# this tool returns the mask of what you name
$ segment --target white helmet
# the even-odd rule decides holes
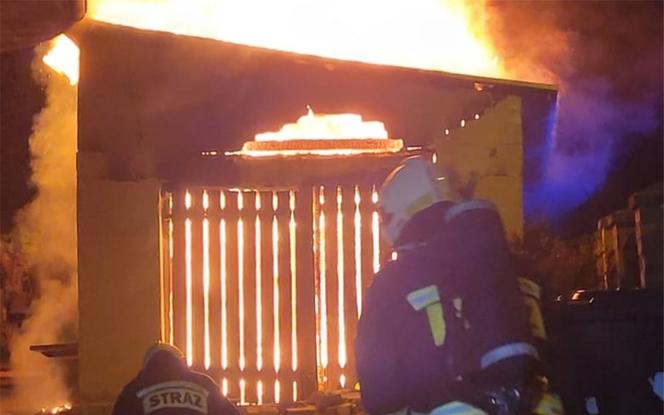
[[[445,181],[439,182],[436,178],[431,164],[423,156],[415,156],[406,159],[389,174],[385,180],[380,191],[381,221],[384,236],[390,244],[394,245],[409,220],[418,212],[440,201],[449,199]]]

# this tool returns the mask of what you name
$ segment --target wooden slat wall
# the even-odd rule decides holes
[[[372,201],[372,186],[343,185],[319,187],[291,193],[287,190],[242,191],[199,187],[173,191],[173,209],[164,211],[165,254],[164,287],[167,292],[172,285],[173,311],[173,338],[176,345],[187,352],[187,282],[185,222],[191,220],[191,276],[192,350],[193,368],[206,371],[221,385],[227,385],[229,397],[247,402],[287,402],[293,399],[293,383],[297,382],[297,395],[301,400],[318,387],[339,389],[343,375],[345,388],[355,384],[353,346],[358,316],[357,302],[371,282],[373,273],[373,245],[372,214],[378,206]],[[314,301],[318,293],[314,285],[321,282],[321,238],[317,228],[320,212],[325,213],[325,287],[328,367],[317,380],[320,364],[316,358],[316,317],[314,311]],[[356,263],[355,188],[359,189],[361,221],[361,263]],[[173,260],[168,262],[168,233],[172,219]],[[361,272],[362,292],[355,290],[358,267]],[[204,219],[208,222],[207,244],[203,243]],[[291,197],[296,226],[291,234]],[[209,271],[209,290],[205,290],[204,269]],[[191,207],[185,208],[185,194],[191,193]],[[297,352],[297,370],[293,371],[293,349]],[[240,338],[240,320],[243,313],[243,344]],[[204,192],[210,201],[206,209],[203,205]],[[275,396],[275,383],[278,379],[280,396]],[[206,348],[206,314],[209,340]],[[319,198],[321,191],[326,202],[321,205]],[[239,365],[241,352],[244,356],[244,366]],[[223,325],[224,309],[226,317],[225,336]],[[278,244],[274,246],[273,240],[278,234]],[[345,329],[340,337],[340,322]],[[340,250],[339,235],[344,239]],[[241,379],[244,383],[243,394],[240,388]],[[224,352],[227,356],[227,366],[223,360]],[[297,342],[293,343],[293,329]],[[205,256],[209,265],[205,268]]]

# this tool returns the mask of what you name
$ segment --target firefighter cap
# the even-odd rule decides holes
[[[143,360],[142,367],[145,368],[152,359],[158,352],[163,351],[168,353],[174,357],[178,359],[183,361],[185,360],[185,356],[181,350],[177,347],[168,343],[157,341],[146,350]]]

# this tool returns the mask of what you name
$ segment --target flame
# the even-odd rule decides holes
[[[373,153],[397,152],[403,149],[403,140],[388,138],[388,133],[383,123],[379,121],[364,121],[361,115],[353,114],[314,114],[312,109],[308,106],[308,114],[299,118],[296,123],[287,123],[277,132],[268,132],[255,135],[255,141],[245,142],[241,150],[236,152],[227,152],[226,155],[239,155],[255,157],[289,156],[302,155],[334,156]]]
[[[378,121],[364,121],[361,115],[353,114],[315,114],[309,106],[307,115],[301,116],[296,123],[290,123],[286,124],[277,132],[269,132],[257,134],[254,139],[257,141],[279,141],[303,139],[313,139],[317,140],[336,139],[388,139],[388,134],[383,123]]]
[[[52,46],[48,53],[43,58],[43,62],[56,71],[66,76],[72,86],[78,83],[79,75],[79,48],[66,35],[62,34],[52,39]]]
[[[309,0],[239,0],[88,0],[88,16],[96,20],[126,26],[222,40],[242,44],[340,59],[497,77],[503,73],[500,63],[484,32],[484,1],[463,2],[459,1],[424,0],[401,1],[391,0],[325,0],[313,2]]]
[[[40,414],[59,414],[67,412],[71,410],[72,408],[71,404],[67,403],[61,405],[59,405],[49,408],[42,408],[40,412]]]

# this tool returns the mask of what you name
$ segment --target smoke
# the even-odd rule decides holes
[[[538,82],[554,83],[559,86],[559,98],[553,134],[544,149],[542,180],[531,187],[536,190],[525,196],[531,215],[553,219],[583,203],[602,187],[617,161],[631,148],[635,141],[651,135],[661,123],[662,77],[662,4],[658,2],[647,3],[631,2],[589,2],[540,1],[536,2],[488,2],[489,25],[494,43],[510,77]]]
[[[33,119],[33,131],[29,141],[32,175],[30,184],[36,188],[36,197],[17,214],[12,237],[19,247],[26,270],[32,275],[37,284],[37,298],[33,301],[30,314],[23,324],[21,331],[11,342],[11,368],[19,374],[13,398],[18,405],[36,410],[70,401],[70,393],[65,380],[66,370],[55,360],[29,350],[31,344],[50,344],[75,341],[77,329],[76,184],[76,118],[77,98],[76,87],[70,85],[65,78],[49,71],[42,62],[42,58],[49,48],[50,44],[41,44],[36,50],[32,68],[35,79],[44,88],[46,99],[45,108]]]

